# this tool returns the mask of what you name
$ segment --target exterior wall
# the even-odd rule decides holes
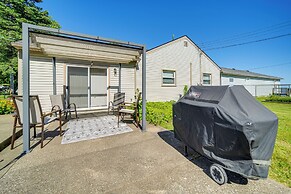
[[[280,82],[278,81],[265,79],[255,78],[249,78],[241,76],[236,76],[226,75],[222,74],[221,79],[221,84],[224,85],[242,85],[254,96],[266,96],[272,94],[272,91],[274,87],[274,84],[280,84]],[[233,78],[233,82],[231,82],[230,83],[229,78]]]
[[[163,101],[176,100],[180,97],[178,96],[183,94],[183,89],[186,84],[187,86],[201,84],[201,77],[203,73],[211,73],[212,77],[212,85],[220,85],[220,69],[202,52],[201,59],[201,72],[200,69],[200,57],[198,48],[187,37],[183,37],[178,39],[159,47],[154,49],[147,52],[146,60],[147,78],[147,101]],[[162,70],[176,70],[176,86],[162,86]],[[138,65],[137,76],[137,88],[141,89],[141,80],[142,72],[141,61]],[[184,47],[184,41],[188,41],[188,47]],[[192,83],[190,83],[190,74],[192,74]],[[192,64],[192,72],[190,72],[190,64]]]
[[[53,65],[51,57],[37,56],[30,56],[30,94],[33,95],[39,95],[39,96],[43,111],[47,112],[51,110],[51,104],[49,96],[53,94]],[[66,84],[66,69],[67,65],[88,66],[92,65],[90,61],[83,61],[64,59],[56,58],[56,78],[57,94],[63,94],[64,90],[63,89]],[[121,77],[121,91],[126,93],[126,101],[130,102],[134,101],[135,87],[134,76],[135,68],[131,66],[126,67],[122,66]],[[113,99],[114,93],[118,92],[118,83],[119,69],[117,65],[115,66],[113,65],[94,63],[94,65],[101,66],[110,66],[107,71],[108,85],[107,84],[108,92],[108,102]],[[18,94],[21,95],[23,90],[22,87],[22,59],[19,55],[18,64]],[[117,76],[114,76],[114,68],[118,69],[117,70]]]
[[[49,95],[53,94],[53,67],[52,58],[36,56],[31,56],[30,59],[30,94],[33,95],[39,95],[39,97],[42,107],[43,111],[47,112],[51,110],[51,104],[50,100]],[[63,89],[63,81],[64,77],[63,64],[57,61],[56,66],[56,72],[57,80],[56,84],[57,86],[57,93],[62,93]],[[18,61],[18,94],[21,95],[23,94],[23,90],[22,85],[23,82],[22,77],[22,58],[20,57]]]
[[[135,69],[133,66],[130,66],[122,65],[121,70],[121,92],[124,92],[125,94],[125,98],[126,102],[133,102],[135,101],[134,97],[135,93],[135,77],[134,75],[136,70]],[[113,101],[114,93],[118,92],[119,84],[119,65],[110,65],[109,70],[109,74],[110,82],[109,86],[110,90],[110,101]],[[116,75],[114,75],[114,69],[116,69]]]

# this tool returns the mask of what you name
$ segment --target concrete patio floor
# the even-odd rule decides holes
[[[31,153],[21,157],[9,165],[4,165],[0,163],[1,174],[0,175],[0,193],[291,193],[290,189],[270,179],[257,181],[247,180],[237,175],[229,173],[230,182],[222,186],[217,185],[209,176],[209,162],[202,157],[196,158],[192,154],[187,158],[182,155],[183,149],[182,145],[173,136],[172,132],[153,126],[148,126],[148,132],[142,132],[130,125],[135,130],[132,132],[91,140],[62,145],[61,139],[56,132],[49,132],[45,147],[41,149],[36,140],[32,142],[35,145]],[[9,147],[2,151],[0,157],[9,158],[13,152],[15,156],[22,151],[21,140],[17,140],[20,142],[18,147],[11,152]]]

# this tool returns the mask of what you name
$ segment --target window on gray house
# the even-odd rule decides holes
[[[176,82],[175,83],[176,73],[174,70],[162,70],[162,85],[165,85],[174,86]]]
[[[235,80],[233,78],[229,78],[229,82],[233,82]]]
[[[203,84],[208,85],[212,84],[211,83],[211,74],[209,73],[203,73]]]

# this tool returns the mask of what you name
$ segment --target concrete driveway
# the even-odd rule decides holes
[[[255,181],[247,180],[234,174],[230,174],[230,182],[222,186],[217,185],[208,175],[209,162],[203,158],[195,158],[193,155],[187,158],[182,155],[182,145],[173,137],[173,133],[150,125],[147,132],[141,132],[136,129],[132,132],[98,139],[63,145],[60,144],[61,140],[59,136],[54,137],[42,150],[37,145],[31,153],[24,156],[19,159],[8,168],[1,168],[6,171],[0,181],[0,193],[291,193],[290,189],[270,179]]]

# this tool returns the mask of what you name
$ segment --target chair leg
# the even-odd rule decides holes
[[[59,118],[59,124],[60,132],[60,136],[62,136],[62,122],[61,117],[61,113],[60,111]]]
[[[34,138],[36,138],[36,126],[35,125],[33,126],[34,130]]]
[[[14,120],[13,131],[11,141],[11,151],[14,147],[15,137],[16,130],[17,118],[16,116]]]
[[[65,112],[65,120],[67,120],[67,118],[68,112]]]
[[[119,127],[120,115],[119,111],[118,114],[118,127]]]
[[[44,134],[44,124],[42,124],[41,129],[41,148],[43,148]]]

